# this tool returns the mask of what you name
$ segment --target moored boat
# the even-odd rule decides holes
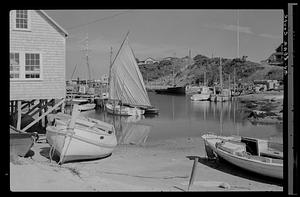
[[[281,151],[277,151],[272,149],[268,147],[268,141],[260,139],[246,137],[232,136],[219,136],[211,134],[207,134],[202,136],[204,140],[207,156],[212,157],[216,156],[221,158],[236,166],[262,175],[279,179],[283,179],[283,155]]]
[[[120,48],[117,53],[114,60],[110,65],[109,84],[109,101],[106,105],[107,112],[112,114],[119,115],[139,115],[144,114],[145,111],[144,108],[154,108],[151,104],[148,95],[143,78],[138,66],[132,49],[129,44],[128,39],[128,32],[125,38],[122,43]],[[116,104],[120,101],[122,105]]]
[[[184,95],[186,94],[185,89],[186,89],[185,86],[176,86],[172,87],[169,87],[165,89],[158,89],[154,91],[158,94],[169,94],[180,95]]]
[[[107,112],[111,114],[117,115],[128,116],[136,116],[143,115],[145,112],[146,111],[136,107],[123,106],[121,105],[114,105],[110,103],[106,103],[105,106]]]

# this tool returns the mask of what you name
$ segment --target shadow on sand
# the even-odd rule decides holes
[[[220,171],[237,176],[251,180],[268,184],[271,184],[279,186],[283,186],[283,181],[279,179],[268,177],[252,172],[243,169],[239,167],[233,165],[221,158],[215,159],[208,159],[207,157],[191,156],[187,156],[188,159],[192,160],[196,157],[198,157],[198,162],[202,163],[202,164]]]
[[[112,153],[104,157],[98,158],[88,159],[80,160],[72,161],[64,162],[64,164],[67,163],[74,163],[81,162],[92,161],[104,159],[111,156],[112,154]],[[41,148],[40,155],[50,160],[49,151],[50,151],[50,147],[43,147],[45,148]],[[58,155],[57,151],[55,150],[54,154],[52,156],[52,160],[58,163],[60,159],[60,157]]]

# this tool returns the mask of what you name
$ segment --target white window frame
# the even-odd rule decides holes
[[[10,53],[19,53],[19,63],[20,67],[19,72],[20,73],[19,78],[10,78],[10,81],[42,81],[43,79],[43,53],[39,51],[10,51]],[[38,78],[25,78],[26,73],[25,68],[25,55],[26,53],[30,53],[39,54],[40,60],[40,77]]]
[[[18,54],[19,58],[18,67],[19,65],[19,71],[12,71],[9,69],[10,74],[19,74],[19,77],[17,78],[9,78],[12,79],[19,79],[20,77],[20,66],[21,68],[20,61],[20,53],[16,52],[10,52],[10,54],[11,56],[11,53],[16,54]],[[13,66],[15,66],[14,64]],[[10,60],[11,62],[11,59]],[[11,67],[11,64],[10,65]]]
[[[13,10],[12,14],[12,18],[11,22],[13,25],[13,30],[20,31],[31,31],[31,10],[27,10],[27,18],[28,16],[27,24],[27,28],[17,28],[16,17],[16,11],[18,10]]]

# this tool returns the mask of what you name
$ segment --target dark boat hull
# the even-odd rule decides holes
[[[144,112],[145,116],[147,114],[158,114],[159,113],[159,109],[155,108],[148,108],[150,109],[145,109],[145,114]]]
[[[18,133],[18,132],[11,129],[10,136],[10,153],[13,154],[23,157],[25,156],[33,145],[34,144],[34,140],[31,133]]]
[[[161,89],[155,90],[156,93],[161,94],[174,94],[181,95],[185,95],[186,91],[185,93],[185,87],[172,87],[165,89]]]

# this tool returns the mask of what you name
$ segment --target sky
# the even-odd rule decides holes
[[[44,11],[69,33],[66,42],[66,79],[69,80],[73,74],[72,80],[78,78],[84,79],[88,79],[88,72],[85,48],[89,48],[88,55],[92,79],[100,79],[102,75],[108,73],[110,58],[110,52],[112,46],[112,59],[114,58],[127,32],[130,32],[128,37],[130,45],[133,50],[135,55],[139,60],[143,60],[149,57],[156,59],[172,56],[181,57],[187,56],[190,49],[192,57],[200,54],[209,57],[213,57],[235,58],[242,55],[248,56],[247,60],[257,62],[267,59],[282,42],[283,38],[283,10],[214,10],[210,9],[206,10],[144,10],[46,10]]]

